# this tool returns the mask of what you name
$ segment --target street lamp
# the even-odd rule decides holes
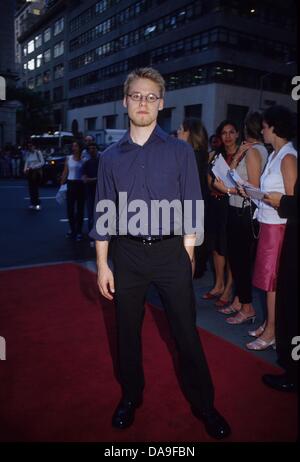
[[[277,65],[276,69],[270,72],[264,74],[260,76],[259,83],[259,110],[263,110],[264,109],[262,106],[263,87],[264,82],[265,78],[273,74],[279,69],[283,66],[287,66],[290,65],[295,64],[295,61],[287,61],[289,62],[281,63],[278,67]]]

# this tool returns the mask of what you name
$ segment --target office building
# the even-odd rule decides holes
[[[16,140],[16,113],[17,103],[14,101],[9,101],[7,98],[7,92],[8,88],[14,86],[17,76],[15,70],[15,55],[14,28],[14,22],[15,4],[13,0],[9,1],[1,1],[0,28],[0,78],[1,91],[0,104],[0,148],[3,148],[7,144],[15,144]],[[5,95],[5,99],[1,97]]]
[[[160,125],[169,131],[178,127],[184,116],[202,117],[209,133],[213,133],[219,122],[227,116],[241,123],[247,111],[261,109],[276,103],[284,104],[296,111],[296,104],[291,97],[291,78],[296,72],[296,1],[247,0],[243,2],[233,0],[82,0],[68,1],[58,0],[48,7],[47,11],[32,27],[19,37],[22,48],[23,81],[26,86],[40,92],[54,103],[54,123],[61,123],[64,129],[78,128],[81,132],[93,132],[102,128],[128,128],[127,110],[122,106],[123,82],[128,72],[135,67],[151,65],[161,71],[166,80],[167,90],[164,109],[160,115]]]

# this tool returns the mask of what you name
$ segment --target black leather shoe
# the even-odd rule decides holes
[[[290,392],[296,391],[296,384],[291,381],[285,372],[284,374],[278,375],[266,374],[262,376],[262,380],[264,384],[274,389],[279,391]]]
[[[192,411],[193,415],[203,422],[207,433],[212,437],[216,439],[221,439],[227,437],[231,434],[231,430],[229,425],[216,409],[212,409],[206,412],[202,412],[192,407]]]
[[[112,426],[116,428],[123,429],[127,428],[133,424],[136,410],[142,403],[142,399],[138,401],[134,402],[127,399],[123,398],[118,405],[113,415],[112,420]]]

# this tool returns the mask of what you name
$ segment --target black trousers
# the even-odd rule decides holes
[[[115,285],[115,299],[117,318],[119,367],[121,385],[124,396],[134,401],[138,400],[142,394],[144,386],[144,375],[142,362],[141,331],[144,315],[144,307],[146,291],[151,282],[156,286],[163,302],[166,314],[176,343],[183,388],[186,396],[191,405],[200,410],[212,409],[214,398],[214,390],[209,370],[196,327],[196,313],[190,260],[184,247],[182,237],[178,236],[149,246],[129,239],[120,237],[115,240],[113,257]]]
[[[31,205],[40,205],[39,192],[39,188],[41,181],[41,176],[40,172],[36,170],[33,170],[28,172],[28,178],[27,176],[28,182],[28,186]]]
[[[299,361],[293,360],[292,351],[295,347],[292,343],[292,339],[300,335],[299,330],[299,298],[298,261],[298,227],[294,224],[292,225],[288,224],[286,228],[280,259],[278,277],[276,291],[275,324],[276,349],[279,365],[285,369],[289,377],[297,383],[299,370]]]
[[[83,220],[84,212],[85,194],[84,185],[83,181],[79,180],[67,180],[67,210],[70,229],[73,234],[77,234],[82,233]]]
[[[248,206],[243,209],[237,207],[229,206],[228,219],[228,255],[236,290],[236,295],[238,295],[240,302],[246,304],[252,302],[252,273],[255,244],[255,240],[253,230],[255,233],[256,228],[252,229],[253,224],[251,222],[250,206]]]

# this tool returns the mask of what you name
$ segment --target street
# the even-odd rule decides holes
[[[0,267],[4,268],[25,265],[65,261],[95,260],[95,250],[90,248],[87,235],[82,242],[71,241],[65,238],[68,227],[66,207],[59,206],[55,199],[58,188],[50,185],[40,188],[42,211],[29,210],[29,198],[26,180],[2,180],[0,182],[0,211],[1,217],[0,246],[1,250],[0,259]],[[87,220],[84,224],[84,233],[87,233]]]

